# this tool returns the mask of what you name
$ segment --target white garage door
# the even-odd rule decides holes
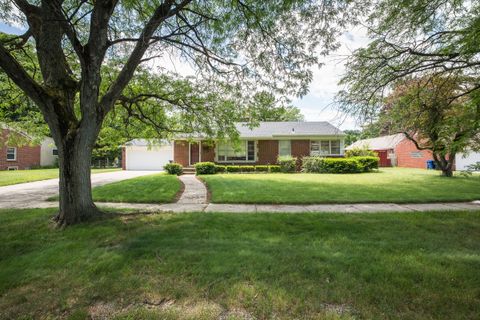
[[[148,147],[132,146],[127,146],[125,152],[126,150],[126,170],[163,170],[163,166],[173,160],[173,149],[172,145],[165,145],[167,146],[152,147],[149,149]]]
[[[466,170],[469,165],[477,163],[475,162],[480,162],[480,153],[472,152],[470,152],[465,155],[466,154],[457,154],[455,160],[456,170]]]

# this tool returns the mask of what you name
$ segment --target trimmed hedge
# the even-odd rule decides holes
[[[257,165],[259,166],[255,166],[255,172],[268,172],[269,170],[269,166],[265,165]]]
[[[379,165],[379,161],[380,159],[376,156],[361,156],[357,157],[353,157],[353,159],[356,159],[362,166],[365,172],[367,172],[371,171],[375,169],[378,169]]]
[[[356,173],[363,172],[363,168],[359,161],[354,158],[325,158],[321,164],[321,172],[328,173]]]
[[[226,166],[226,171],[230,173],[234,173],[241,172],[240,166],[236,165],[230,165]]]
[[[181,164],[177,163],[169,163],[163,166],[164,170],[169,174],[179,175],[183,174],[183,167]]]
[[[215,165],[215,173],[225,173],[226,171],[226,166],[222,165]]]
[[[297,158],[290,156],[281,156],[283,157],[278,157],[277,162],[280,167],[281,172],[287,173],[291,173],[296,171],[296,166]]]
[[[253,172],[255,171],[255,167],[250,165],[243,165],[245,166],[240,166],[241,173],[242,172]]]
[[[309,157],[304,157],[302,163],[302,171],[309,173],[354,173],[367,172],[372,170],[378,168],[379,158],[366,156],[366,157],[335,158]]]
[[[214,174],[216,173],[216,167],[215,163],[211,162],[199,162],[194,165],[196,172],[197,175]]]
[[[280,165],[260,165],[256,166],[250,165],[217,165],[212,162],[202,162],[194,165],[196,170],[197,175],[213,174],[220,173],[243,173],[260,172],[258,173],[264,172],[266,173],[271,172],[273,173],[278,172],[282,172]]]
[[[269,172],[272,173],[278,173],[282,172],[281,169],[282,168],[278,165],[270,165],[269,168]]]

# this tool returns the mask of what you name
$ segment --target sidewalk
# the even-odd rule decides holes
[[[98,207],[103,207],[123,209],[130,209],[148,212],[197,212],[258,213],[262,212],[281,213],[324,212],[352,213],[365,212],[403,212],[452,211],[480,210],[480,201],[448,203],[399,204],[387,203],[332,204],[300,204],[296,205],[266,204],[224,204],[208,203],[207,190],[204,184],[193,175],[184,175],[179,177],[185,187],[184,191],[179,199],[176,203],[160,204],[116,203],[110,203],[100,202],[96,203]],[[25,202],[25,198],[13,197],[11,193],[4,201],[0,201],[2,208],[14,208],[18,209],[27,208],[41,208],[58,207],[58,203],[45,201],[43,197],[39,194]],[[120,181],[126,177],[116,177]]]
[[[207,212],[248,213],[258,213],[262,212],[277,213],[326,212],[348,213],[371,212],[415,212],[438,211],[455,211],[480,210],[480,202],[460,202],[458,203],[438,203],[416,204],[395,204],[385,203],[363,204],[332,204],[310,205],[273,205],[239,204],[197,204],[193,203],[189,204],[185,203],[159,204],[137,204],[115,203],[97,203],[98,206],[103,207],[130,209],[152,212]]]

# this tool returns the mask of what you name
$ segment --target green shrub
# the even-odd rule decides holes
[[[225,173],[226,171],[226,166],[222,165],[215,165],[215,173]]]
[[[282,168],[278,165],[269,165],[268,168],[269,168],[269,172],[272,173],[277,173],[282,172],[281,169]]]
[[[168,174],[181,175],[183,172],[183,167],[181,164],[177,163],[169,163],[165,165],[164,164],[164,169]]]
[[[345,157],[349,158],[350,157],[377,157],[377,155],[374,151],[370,150],[367,148],[353,148],[349,150],[346,150],[345,155]]]
[[[230,173],[236,173],[241,172],[240,166],[236,165],[230,165],[226,166],[226,171]]]
[[[199,162],[194,165],[195,167],[196,173],[197,175],[214,174],[216,173],[216,167],[215,163],[211,162]]]
[[[320,172],[325,173],[356,173],[363,172],[363,168],[359,161],[354,158],[324,158],[321,162]]]
[[[242,165],[244,166],[240,166],[241,172],[253,172],[255,171],[255,167],[254,166],[246,165]]]
[[[376,156],[372,157],[373,156],[361,156],[357,157],[353,157],[349,159],[355,159],[360,163],[363,168],[363,171],[368,172],[378,168],[380,159]]]
[[[317,156],[311,156],[309,157],[303,157],[302,160],[302,172],[309,173],[321,173],[322,167],[322,163],[324,159],[323,157]]]
[[[280,167],[281,172],[288,173],[295,172],[296,170],[296,166],[297,158],[290,156],[280,156],[282,157],[278,157],[277,162]]]
[[[258,165],[256,166],[255,167],[255,172],[267,172],[269,171],[269,167],[266,165]]]

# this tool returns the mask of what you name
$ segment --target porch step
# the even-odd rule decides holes
[[[195,168],[190,166],[191,167],[184,167],[183,169],[183,173],[186,174],[195,174]]]

